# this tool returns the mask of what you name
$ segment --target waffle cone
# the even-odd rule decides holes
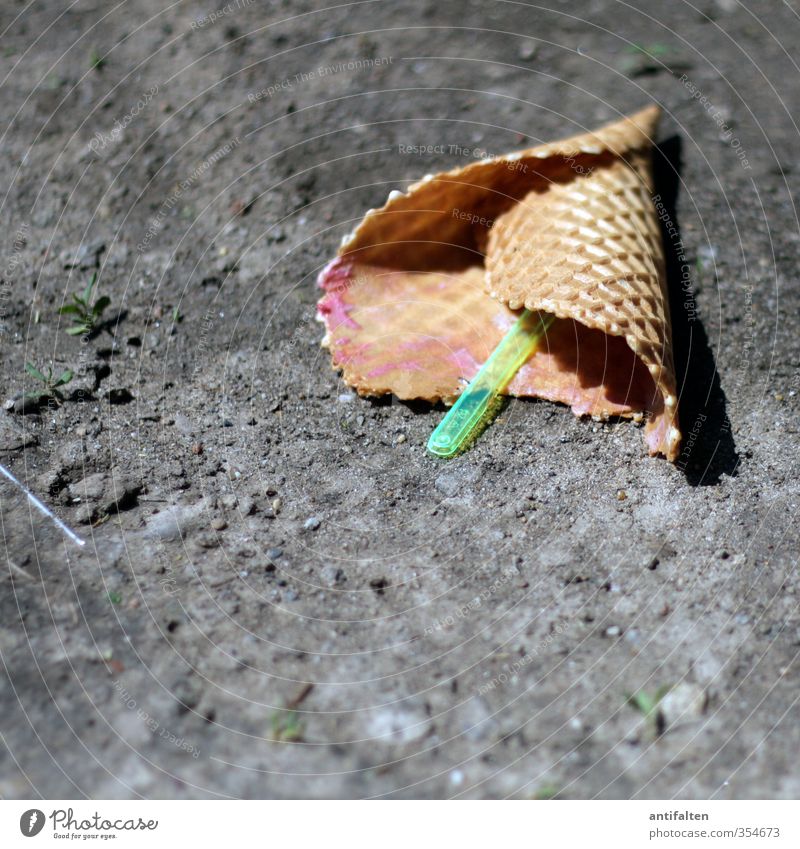
[[[398,397],[453,400],[506,332],[522,307],[545,310],[557,316],[546,339],[506,389],[510,394],[535,396],[566,403],[579,415],[648,417],[645,430],[649,451],[676,460],[680,446],[670,325],[661,237],[652,196],[651,141],[660,112],[655,106],[596,131],[422,179],[405,193],[394,193],[380,210],[370,210],[319,279],[326,292],[319,304],[334,365],[361,394],[395,393]]]

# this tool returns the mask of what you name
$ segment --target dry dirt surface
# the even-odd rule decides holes
[[[0,646],[0,797],[306,797],[723,798],[800,796],[798,442],[799,315],[797,185],[800,20],[795,4],[776,0],[518,4],[496,0],[344,3],[187,0],[183,2],[13,0],[0,10],[2,404],[0,460],[88,542],[79,549],[1,479]],[[363,212],[427,173],[592,128],[655,101],[664,106],[657,170],[664,215],[685,449],[677,466],[646,456],[639,427],[577,419],[564,406],[514,402],[472,450],[452,462],[436,461],[423,448],[443,408],[356,398],[331,369],[315,317],[316,275]],[[81,332],[81,315],[60,312],[97,274],[88,302],[108,298]],[[50,395],[24,365],[75,375]]]

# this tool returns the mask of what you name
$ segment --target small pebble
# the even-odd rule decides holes
[[[620,636],[622,632],[620,627],[616,625],[611,625],[613,626],[608,627],[605,632],[605,636],[612,638]]]
[[[257,507],[255,502],[252,498],[245,496],[238,500],[237,504],[240,515],[245,516],[251,515],[257,511]]]
[[[226,529],[228,525],[226,520],[222,517],[217,517],[212,520],[211,524],[211,528],[216,531],[222,531]]]
[[[304,528],[307,530],[317,530],[321,524],[321,520],[317,517],[309,517],[304,523]]]
[[[320,570],[320,578],[323,583],[330,587],[336,586],[346,581],[346,576],[343,570],[333,565],[327,565]]]
[[[699,684],[682,681],[667,693],[659,704],[660,710],[667,728],[671,728],[696,721],[704,714],[708,705],[709,693]]]
[[[618,501],[623,501],[627,499],[627,494],[624,490],[620,489],[618,491],[617,489],[616,497]]]
[[[272,502],[272,508],[275,513],[279,513],[282,507],[282,502],[281,498],[275,498]]]
[[[396,440],[396,444],[401,444],[406,442],[406,436],[403,434],[399,434]]]
[[[212,533],[208,531],[203,531],[195,536],[196,543],[200,548],[207,549],[212,549],[217,548],[221,545],[221,540],[217,533]]]

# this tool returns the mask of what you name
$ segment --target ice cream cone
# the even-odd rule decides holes
[[[319,303],[334,364],[361,394],[395,393],[399,398],[454,399],[523,308],[545,310],[557,316],[544,345],[530,358],[507,390],[510,394],[536,396],[569,404],[578,415],[647,417],[646,438],[650,452],[677,459],[680,442],[662,242],[652,195],[651,144],[660,110],[654,106],[597,131],[422,179],[403,194],[394,192],[381,210],[370,210],[354,233],[343,242],[339,258],[319,276],[326,293]]]

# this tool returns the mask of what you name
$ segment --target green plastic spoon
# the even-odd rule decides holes
[[[427,445],[428,451],[437,456],[446,458],[454,456],[475,438],[491,420],[499,407],[500,394],[511,381],[516,373],[532,354],[554,319],[551,314],[524,310],[431,435]]]

